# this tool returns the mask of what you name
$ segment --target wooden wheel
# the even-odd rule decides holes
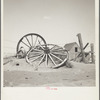
[[[21,38],[18,43],[17,46],[16,52],[18,53],[22,47],[24,49],[26,53],[30,50],[32,49],[30,48],[34,48],[38,45],[41,44],[42,45],[46,45],[46,42],[43,37],[38,34],[34,33],[30,33],[26,35]]]
[[[68,52],[64,49],[61,47],[57,45],[51,44],[47,44],[46,46],[44,45],[39,44],[39,45],[34,48],[33,48],[27,53],[26,60],[27,62],[36,67],[39,67],[41,63],[42,64],[44,61],[45,66],[49,67],[56,68],[62,65],[67,61],[68,57]]]

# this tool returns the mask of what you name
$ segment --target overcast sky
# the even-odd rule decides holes
[[[78,43],[78,38],[76,37],[77,33],[81,33],[82,34],[83,44],[84,46],[87,42],[92,43],[96,42],[95,41],[95,0],[4,0],[4,11],[3,9],[4,17],[4,45],[5,51],[9,51],[8,50],[7,48],[11,47],[15,50],[17,43],[22,36],[30,32],[37,33],[43,36],[47,42],[48,43],[52,43],[60,45],[64,45],[65,43],[76,42]],[[12,43],[9,41],[13,41]]]

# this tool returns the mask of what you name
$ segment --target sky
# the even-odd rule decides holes
[[[92,43],[96,42],[95,41],[95,0],[3,0],[3,28],[4,52],[15,52],[16,50],[16,46],[19,40],[22,36],[27,34],[30,33],[37,33],[44,37],[44,38],[48,44],[52,43],[53,44],[63,45],[67,43],[73,42],[77,42],[78,44],[78,39],[76,35],[79,33],[81,33],[84,47],[87,42]]]

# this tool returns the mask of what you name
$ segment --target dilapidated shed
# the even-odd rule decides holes
[[[78,56],[81,51],[80,47],[79,46],[76,42],[72,42],[72,43],[65,44],[64,48],[68,51],[69,55],[69,60],[73,60],[74,59]]]

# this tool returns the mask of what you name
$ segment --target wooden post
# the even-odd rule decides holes
[[[91,43],[91,53],[92,63],[95,63],[94,54],[94,45],[95,44]]]
[[[85,53],[83,48],[83,44],[80,32],[79,34],[77,34],[79,42],[82,55],[82,60],[85,64],[86,62],[85,57]]]

